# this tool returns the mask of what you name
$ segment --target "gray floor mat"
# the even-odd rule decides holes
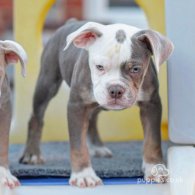
[[[10,148],[10,156],[9,154],[11,172],[18,177],[23,177],[27,176],[36,177],[49,176],[54,177],[69,177],[70,175],[69,149],[69,144],[66,142],[54,142],[50,143],[43,143],[41,146],[42,153],[46,161],[45,165],[38,165],[34,166],[30,165],[23,165],[18,163],[18,160],[22,153],[25,145],[11,145]],[[141,157],[142,149],[142,142],[138,141],[132,141],[130,142],[122,142],[106,143],[106,146],[112,150],[113,154],[113,158],[105,159],[107,158],[92,158],[92,163],[94,168],[99,176],[103,178],[120,177],[135,177],[144,176],[141,170],[142,156]],[[167,142],[163,142],[163,154],[165,158],[166,156],[167,150],[170,144]]]

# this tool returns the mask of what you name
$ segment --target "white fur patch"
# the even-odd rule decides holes
[[[89,168],[86,168],[79,172],[72,172],[69,182],[70,185],[76,186],[81,188],[90,187],[94,187],[98,185],[102,184],[102,182],[100,178],[99,178],[91,167],[87,167]]]
[[[104,157],[108,158],[112,157],[112,151],[107,147],[103,145],[101,146],[96,145],[92,143],[89,137],[88,136],[87,143],[89,152],[91,156],[98,157]]]
[[[94,145],[90,143],[88,143],[89,152],[91,156],[100,157],[104,157],[108,158],[112,157],[112,151],[108,148],[104,146],[100,146]]]
[[[4,186],[7,186],[12,189],[20,185],[20,184],[16,177],[14,177],[11,173],[9,169],[5,169],[4,167],[0,167],[0,184]]]
[[[40,164],[44,164],[44,158],[40,155],[35,154],[33,155],[25,154],[23,158],[22,162],[26,164],[34,164],[32,165]]]
[[[168,180],[169,175],[169,171],[168,170],[164,164],[158,164],[148,163],[144,161],[143,160],[142,168],[144,173],[144,177],[147,182],[151,182],[164,183]]]
[[[137,32],[141,30],[135,27],[123,24],[112,24],[110,25],[106,25],[101,29],[103,34],[103,36],[101,37],[88,48],[90,56],[91,55],[96,54],[100,56],[104,56],[108,58],[112,64],[109,65],[113,65],[112,66],[121,64],[121,62],[123,62],[129,59],[131,55],[131,37]],[[125,32],[126,36],[126,38],[123,43],[118,43],[116,39],[116,32],[121,29]]]

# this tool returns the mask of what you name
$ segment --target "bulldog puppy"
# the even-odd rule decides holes
[[[160,66],[170,55],[173,49],[173,45],[170,40],[159,33],[150,29],[144,30],[131,26],[123,24],[116,24],[104,25],[99,23],[91,22],[79,21],[72,19],[59,29],[55,33],[47,44],[42,54],[40,74],[38,78],[34,95],[32,115],[29,122],[28,136],[26,148],[20,162],[26,164],[39,164],[44,162],[40,150],[40,141],[43,125],[43,120],[45,112],[50,100],[56,95],[63,80],[70,86],[70,95],[68,105],[68,121],[70,142],[72,174],[69,181],[71,185],[82,187],[90,187],[102,184],[101,179],[97,176],[92,167],[89,153],[97,156],[106,157],[110,157],[112,154],[110,150],[104,146],[97,131],[96,122],[99,113],[102,109],[107,110],[119,110],[128,108],[136,104],[140,107],[140,114],[144,132],[143,170],[146,178],[156,179],[151,172],[152,166],[163,162],[162,158],[160,129],[161,117],[161,101],[159,95],[159,87],[157,75]]]
[[[11,94],[9,82],[6,73],[6,67],[11,63],[16,63],[20,61],[22,68],[22,75],[25,76],[25,66],[27,61],[27,57],[26,53],[22,47],[22,46],[15,42],[13,41],[7,40],[5,41],[0,41],[0,184],[3,185],[13,188],[19,185],[19,182],[16,177],[14,177],[11,173],[9,169],[8,158],[9,136],[10,127],[11,123],[12,111],[11,98]]]

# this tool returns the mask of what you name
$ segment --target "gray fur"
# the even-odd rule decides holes
[[[116,33],[116,38],[117,42],[122,43],[125,41],[126,37],[126,32],[125,34],[124,30],[118,30]]]
[[[11,99],[11,94],[9,82],[7,76],[5,76],[2,86],[1,90],[0,105],[0,166],[2,166],[6,168],[8,168],[8,156],[9,138],[9,133],[10,129],[12,112]]]

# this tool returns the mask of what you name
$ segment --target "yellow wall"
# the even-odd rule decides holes
[[[16,75],[16,96],[13,125],[11,136],[11,143],[20,143],[26,141],[27,125],[31,112],[32,102],[32,97],[36,80],[39,70],[39,61],[42,48],[42,30],[46,15],[55,0],[28,1],[26,0],[14,0],[14,31],[16,40],[24,46],[28,54],[29,60],[27,71],[27,78],[23,79],[20,75],[19,65],[17,68]],[[113,141],[139,139],[143,139],[141,124],[140,124],[138,108],[136,107],[132,107],[134,108],[118,112],[103,112],[100,117],[99,124],[101,136],[104,140]],[[51,102],[46,113],[43,140],[48,141],[64,140],[68,139],[66,112],[66,105],[68,97],[68,89],[63,86],[59,93]],[[137,1],[145,11],[151,27],[164,33],[165,32],[164,23],[164,1],[156,0],[151,1],[137,0]],[[166,68],[164,65],[159,76],[161,85],[161,95],[163,102],[163,109],[164,107],[162,129],[163,137],[167,139],[167,107]]]

